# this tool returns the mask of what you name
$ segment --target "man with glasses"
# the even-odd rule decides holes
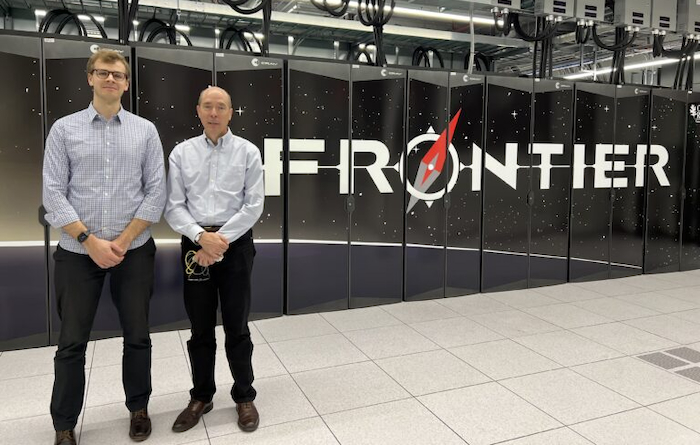
[[[57,120],[47,137],[43,170],[43,201],[47,212],[46,219],[53,227],[61,229],[61,237],[55,255],[55,289],[61,329],[55,360],[55,379],[50,409],[56,434],[55,444],[76,444],[74,428],[82,408],[85,389],[85,352],[106,275],[110,275],[111,296],[119,314],[124,340],[122,375],[127,407],[131,414],[129,436],[136,441],[147,440],[152,429],[147,407],[151,391],[151,345],[148,320],[149,304],[153,289],[155,246],[148,227],[159,220],[165,204],[165,178],[162,146],[155,125],[121,108],[121,97],[129,88],[130,68],[124,57],[116,51],[103,49],[94,53],[87,63],[87,80],[93,91],[93,99],[88,108]]]
[[[253,401],[257,395],[253,383],[252,355],[253,349],[248,325],[251,297],[251,275],[255,253],[251,231],[262,213],[264,202],[263,171],[259,149],[252,143],[231,133],[228,127],[233,112],[230,95],[219,87],[209,87],[201,93],[196,109],[204,130],[203,134],[192,138],[176,146],[169,157],[168,199],[165,217],[172,228],[182,235],[182,262],[185,274],[184,301],[191,324],[191,338],[188,342],[188,350],[192,366],[193,382],[189,403],[173,423],[173,431],[182,432],[194,427],[202,416],[213,408],[216,343],[215,330],[219,300],[225,335],[225,348],[228,364],[235,381],[230,394],[236,404],[239,429],[248,432],[254,431],[259,423],[259,416]]]

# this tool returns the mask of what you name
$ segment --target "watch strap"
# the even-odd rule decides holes
[[[78,235],[77,237],[77,241],[82,244],[83,243],[87,240],[91,233],[89,229],[86,230]]]

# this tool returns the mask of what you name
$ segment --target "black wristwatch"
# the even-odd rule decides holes
[[[79,243],[83,243],[87,240],[91,233],[89,229],[81,233],[77,236],[77,240]]]

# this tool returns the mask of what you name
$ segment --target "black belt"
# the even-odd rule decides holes
[[[222,226],[201,226],[203,230],[204,230],[207,232],[216,232],[220,230]]]

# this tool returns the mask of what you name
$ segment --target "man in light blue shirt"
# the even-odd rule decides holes
[[[106,275],[110,274],[111,294],[122,324],[124,341],[123,380],[127,407],[131,413],[129,437],[139,442],[149,437],[152,427],[146,408],[151,394],[151,345],[148,320],[149,304],[153,289],[155,248],[148,227],[159,220],[166,200],[165,177],[162,146],[155,125],[121,108],[121,97],[129,88],[130,67],[122,55],[112,50],[99,50],[88,59],[86,80],[93,89],[93,100],[88,108],[60,119],[52,127],[46,142],[43,170],[43,202],[47,211],[46,219],[53,227],[63,229],[55,255],[55,283],[58,313],[62,323],[55,363],[55,380],[51,403],[51,413],[56,433],[55,445],[75,444],[74,428],[83,405],[85,386],[85,352]]]
[[[259,423],[259,416],[254,404],[256,392],[252,385],[254,377],[251,363],[253,348],[248,327],[251,295],[251,275],[255,253],[251,229],[261,216],[264,203],[263,171],[260,153],[256,146],[243,138],[233,135],[228,127],[233,113],[230,95],[220,87],[209,87],[200,94],[197,111],[205,132],[176,146],[169,158],[168,196],[165,217],[172,228],[182,235],[182,265],[185,273],[184,292],[185,305],[191,324],[191,338],[187,344],[194,377],[190,402],[173,423],[172,431],[183,432],[195,426],[201,417],[213,408],[212,398],[216,390],[214,378],[216,344],[215,331],[218,304],[220,300],[228,363],[235,381],[230,393],[237,406],[239,428],[247,432],[255,431]]]

